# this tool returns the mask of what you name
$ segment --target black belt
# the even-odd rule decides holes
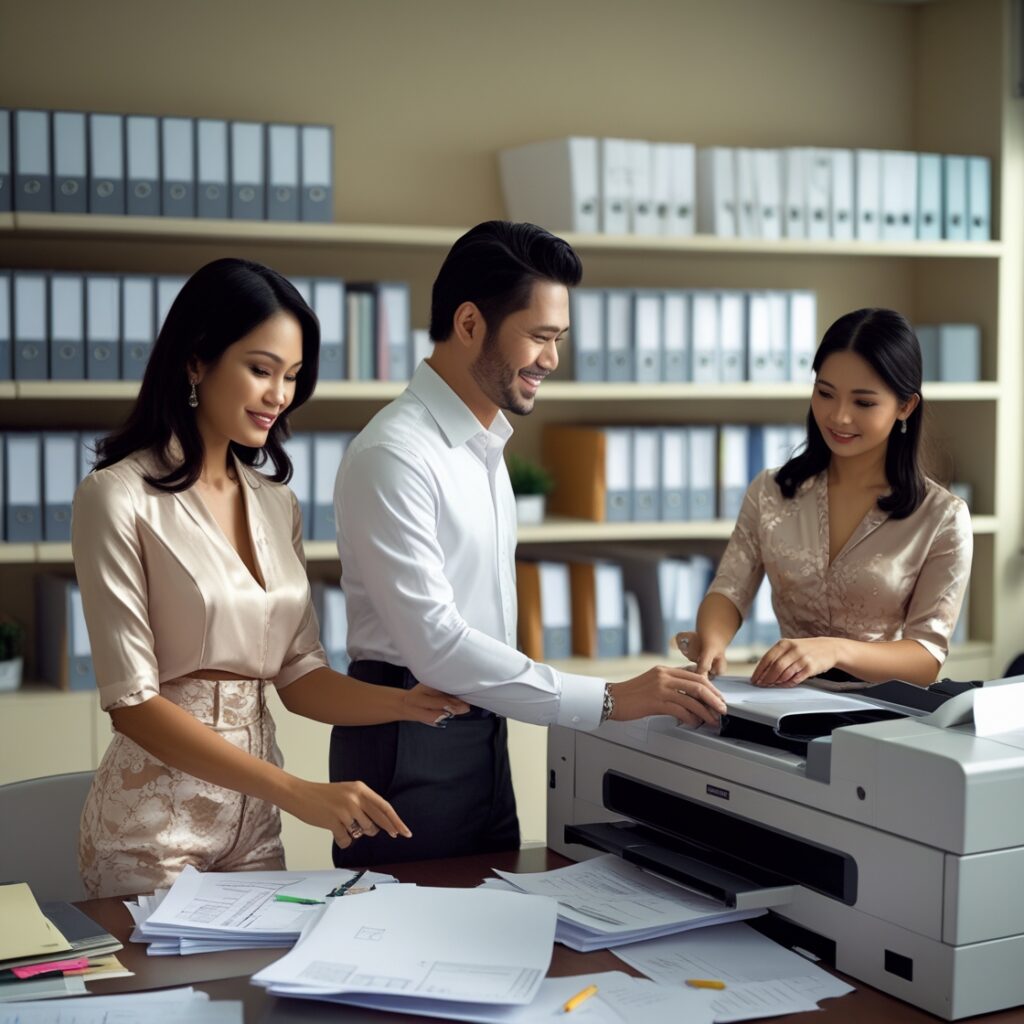
[[[405,667],[377,660],[361,659],[349,663],[349,675],[368,683],[409,690],[413,688],[421,682]],[[493,717],[493,713],[483,708],[471,707],[468,713],[456,716],[450,722],[477,720]],[[439,686],[435,688],[443,691],[443,687]]]

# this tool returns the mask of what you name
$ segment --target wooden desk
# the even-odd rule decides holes
[[[412,1024],[432,1019],[301,1000],[273,998],[249,981],[251,975],[283,955],[284,949],[267,949],[170,957],[146,957],[144,945],[129,943],[132,921],[120,899],[105,899],[82,902],[79,906],[125,945],[119,959],[137,976],[90,983],[90,990],[105,994],[194,984],[216,999],[237,999],[245,1002],[245,1024],[301,1024],[324,1021],[365,1022],[376,1024]],[[525,851],[380,867],[404,881],[422,885],[461,887],[474,886],[496,867],[513,871],[538,871],[565,865],[568,861],[549,850],[533,849]],[[781,1024],[805,1024],[824,1019],[829,1024],[929,1024],[938,1018],[849,978],[844,979],[857,987],[855,993],[822,1003],[825,1018],[802,1014],[773,1018]],[[637,974],[607,950],[580,954],[556,943],[549,974],[554,977],[615,970]],[[1024,1024],[1024,1007],[1009,1011],[971,1018],[972,1024]]]

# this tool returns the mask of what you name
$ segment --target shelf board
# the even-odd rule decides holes
[[[569,518],[551,517],[539,525],[518,527],[518,544],[659,540],[723,541],[730,538],[734,523],[730,520],[676,522],[645,522],[599,523]],[[20,564],[63,565],[72,563],[71,544],[66,542],[41,542],[37,543],[0,543],[0,564]],[[331,562],[339,560],[335,541],[305,540],[304,547],[307,562]],[[996,534],[996,516],[972,516],[972,527],[975,535]]]
[[[167,242],[247,242],[290,245],[357,246],[436,250],[448,248],[467,228],[401,225],[255,221],[33,213],[17,213],[0,216],[0,232],[33,237],[134,239]],[[676,237],[559,233],[581,252],[610,253],[797,256],[801,257],[943,258],[996,259],[1004,253],[1000,241],[976,242],[879,242],[785,239],[742,239],[703,235]]]
[[[690,402],[753,401],[767,403],[806,403],[809,399],[811,384],[791,382],[772,384],[749,382],[699,384],[691,383],[588,383],[572,381],[552,381],[543,385],[541,395],[546,402],[596,402],[685,401]],[[12,398],[22,401],[130,401],[137,396],[139,384],[135,381],[0,381],[0,398]],[[406,386],[406,382],[325,380],[318,382],[312,401],[356,401],[387,402],[399,396]],[[1003,389],[995,380],[967,383],[931,382],[924,386],[924,397],[931,402],[986,402],[998,399]]]

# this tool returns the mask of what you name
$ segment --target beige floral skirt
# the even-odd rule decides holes
[[[201,871],[268,870],[285,868],[279,809],[271,804],[201,780],[162,763],[125,735],[116,732],[95,776],[83,810],[79,844],[79,866],[85,888],[92,897],[145,893],[170,885],[187,864]],[[284,764],[275,739],[274,723],[266,707],[263,680],[219,681],[185,678],[162,684],[160,693],[243,751],[279,766]]]

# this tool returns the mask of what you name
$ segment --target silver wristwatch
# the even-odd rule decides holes
[[[615,702],[612,690],[612,684],[606,683],[605,685],[600,723],[602,724],[611,718],[614,712]]]

